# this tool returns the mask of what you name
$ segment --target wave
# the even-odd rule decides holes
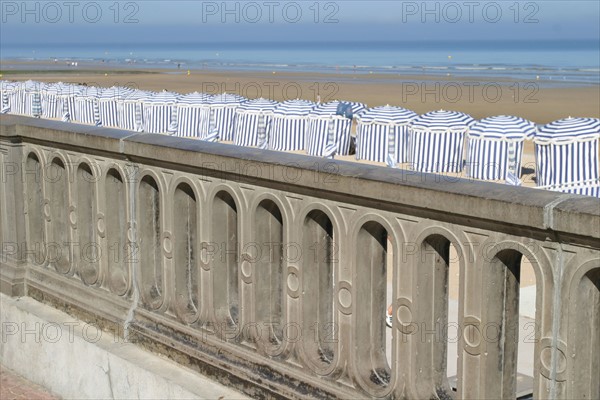
[[[556,66],[527,63],[520,64],[502,63],[442,63],[404,62],[396,64],[390,63],[388,58],[378,59],[379,63],[362,63],[336,62],[332,57],[314,62],[307,61],[295,62],[285,62],[261,61],[250,59],[229,60],[219,59],[202,59],[187,57],[135,57],[128,53],[122,57],[63,57],[33,57],[29,56],[17,57],[10,59],[17,62],[11,68],[32,68],[28,66],[19,66],[18,62],[33,63],[39,61],[49,63],[42,68],[53,68],[52,65],[67,61],[78,61],[80,66],[94,66],[110,64],[111,67],[120,66],[127,68],[152,68],[175,69],[182,65],[189,69],[199,68],[206,69],[245,70],[256,71],[265,70],[299,72],[337,72],[363,74],[374,72],[385,74],[427,75],[446,75],[468,77],[500,78],[537,81],[561,80],[565,82],[593,84],[600,84],[600,68],[593,65],[583,65],[575,67]],[[3,56],[3,64],[10,65]]]

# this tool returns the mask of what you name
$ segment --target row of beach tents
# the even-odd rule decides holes
[[[64,83],[20,82],[0,81],[1,112],[158,134],[166,134],[214,142],[218,141],[279,151],[305,151],[308,155],[331,158],[337,155],[350,155],[352,146],[352,125],[356,123],[355,151],[357,159],[383,162],[392,167],[405,162],[415,171],[437,173],[460,173],[466,167],[466,176],[476,179],[500,181],[519,186],[524,140],[533,140],[535,147],[537,187],[546,189],[600,197],[599,160],[600,120],[595,118],[567,118],[541,126],[516,116],[497,116],[476,120],[464,113],[439,110],[420,115],[404,108],[388,105],[369,109],[362,103],[335,101],[322,104],[298,99],[279,103],[268,99],[250,100],[234,94],[211,95],[197,92],[183,95],[167,91],[152,92],[123,87],[104,88]]]

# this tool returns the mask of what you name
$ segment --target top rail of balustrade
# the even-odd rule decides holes
[[[0,140],[17,142],[22,141],[52,147],[105,156],[163,168],[186,171],[204,176],[239,182],[351,204],[355,204],[467,226],[557,242],[579,244],[600,249],[600,199],[474,180],[306,156],[161,135],[149,134],[25,117],[2,115],[0,119]]]

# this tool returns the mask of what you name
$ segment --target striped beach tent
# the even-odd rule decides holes
[[[309,115],[318,104],[305,100],[295,99],[297,100],[289,100],[279,104],[274,111],[268,137],[268,148],[273,150],[284,151],[289,151],[306,150],[306,132],[308,125],[308,119]]]
[[[215,132],[219,140],[224,141],[233,141],[234,137],[234,129],[235,115],[237,108],[247,100],[243,97],[238,95],[223,93],[225,94],[216,95],[211,98],[210,103],[211,116],[209,137],[214,138]]]
[[[16,83],[14,90],[9,94],[9,98],[11,106],[11,114],[25,115],[25,96],[26,86],[27,82],[21,81]]]
[[[7,86],[6,92],[8,97],[9,111],[12,114],[25,114],[24,97],[24,88],[25,82],[13,82],[12,84]]]
[[[194,92],[180,97],[178,103],[178,123],[176,135],[182,137],[199,138],[204,137],[208,134],[210,127],[210,112],[209,103],[212,96],[204,93]]]
[[[591,196],[600,197],[599,160],[600,119],[592,118],[569,118],[552,122],[540,128],[534,139],[535,146],[537,186],[545,189]]]
[[[162,91],[149,98],[149,100],[144,102],[144,117],[144,131],[150,133],[173,134],[177,132],[177,118],[178,94],[166,91]]]
[[[264,149],[268,148],[268,134],[272,120],[273,113],[278,104],[277,102],[262,98],[250,100],[239,106],[236,111],[236,120],[234,126],[234,143],[239,146],[256,147]]]
[[[42,116],[43,118],[54,119],[58,119],[62,117],[62,110],[59,106],[59,96],[61,89],[62,82],[46,85],[41,92]]]
[[[9,112],[10,109],[8,97],[8,82],[3,80],[0,80],[0,113],[4,114]]]
[[[215,110],[210,110],[209,113],[209,129],[208,134],[202,136],[201,140],[203,140],[209,142],[218,142],[219,140],[219,131],[218,131],[214,122],[215,120]]]
[[[467,154],[466,165],[468,177],[484,180],[503,180],[510,184],[520,185],[520,174],[524,140],[533,138],[537,130],[534,123],[519,117],[501,115],[485,118],[473,124],[470,128],[467,135]]]
[[[59,86],[60,91],[58,95],[58,107],[61,111],[61,120],[64,122],[69,122],[73,120],[76,112],[76,99],[86,90],[86,86],[67,84],[63,84]]]
[[[408,127],[411,121],[418,116],[412,111],[403,108],[387,105],[385,106],[377,107],[366,110],[357,116],[356,143],[356,158],[360,160],[367,160],[379,162],[386,162],[389,166],[393,167],[398,163],[403,163],[408,161],[407,151],[408,145]]]
[[[17,89],[17,83],[8,81],[0,81],[0,93],[1,103],[0,112],[4,114],[11,113],[11,98],[13,94]]]
[[[102,122],[100,118],[99,104],[98,100],[101,94],[101,90],[93,86],[86,86],[75,98],[75,111],[73,121],[80,123],[98,126],[102,126]]]
[[[26,89],[26,96],[25,100],[26,106],[26,115],[38,118],[42,116],[42,107],[41,94],[49,84],[42,82],[34,82],[34,84],[29,85]]]
[[[112,87],[101,90],[98,98],[98,102],[100,117],[103,126],[107,127],[120,128],[119,117],[119,110],[124,98],[134,90],[134,89],[126,87],[114,86]]]
[[[31,105],[31,116],[38,118],[42,116],[42,109],[41,96],[40,89],[32,94]]]
[[[154,96],[153,92],[138,90],[134,90],[125,96],[119,104],[118,113],[119,128],[122,129],[140,132],[144,132],[144,103],[150,100]]]
[[[354,116],[366,108],[365,104],[359,103],[334,101],[317,106],[309,115],[309,121],[307,133],[307,154],[315,156],[332,157],[336,154],[343,155],[348,155],[350,151],[351,131],[353,119],[343,115],[338,115],[347,107]]]
[[[463,156],[466,132],[475,121],[468,115],[460,112],[440,110],[426,113],[418,117],[412,121],[409,130],[409,162],[412,169],[417,171],[434,173],[451,172],[461,172],[463,168]]]
[[[47,84],[40,82],[29,80],[20,84],[20,90],[19,99],[17,105],[17,113],[23,115],[38,117],[42,115],[40,91],[41,93],[42,88]]]

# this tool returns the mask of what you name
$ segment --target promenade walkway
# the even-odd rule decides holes
[[[0,364],[0,400],[57,400],[60,398],[45,390],[44,388],[29,381],[12,371],[6,368]]]

